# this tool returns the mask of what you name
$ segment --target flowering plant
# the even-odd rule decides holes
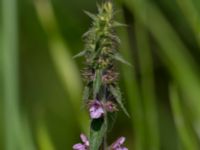
[[[120,90],[117,82],[119,74],[117,72],[116,64],[116,60],[128,64],[121,56],[118,51],[118,46],[120,42],[119,38],[115,32],[115,27],[122,26],[124,25],[113,20],[114,16],[113,6],[111,1],[106,1],[100,6],[98,6],[98,14],[96,15],[90,13],[86,11],[85,13],[93,20],[92,26],[83,36],[85,43],[85,49],[75,56],[76,57],[85,56],[86,62],[86,66],[83,72],[83,76],[85,80],[86,84],[83,98],[86,105],[90,114],[91,122],[89,142],[83,134],[81,134],[81,138],[84,144],[77,144],[73,146],[73,150],[98,150],[103,145],[103,149],[107,149],[106,139],[106,136],[108,128],[113,123],[112,116],[114,116],[118,110],[119,106],[128,116],[128,113],[124,106],[122,102]],[[107,148],[110,150],[126,150],[128,149],[122,146],[126,138],[121,137],[113,144]]]

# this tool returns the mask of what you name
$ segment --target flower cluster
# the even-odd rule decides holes
[[[113,112],[118,110],[117,107],[120,106],[124,109],[122,101],[121,103],[120,91],[117,83],[119,74],[116,70],[117,70],[116,61],[114,60],[123,60],[118,51],[118,47],[120,40],[115,32],[115,28],[121,24],[113,20],[114,16],[112,2],[108,1],[102,4],[102,6],[98,6],[99,13],[96,15],[86,12],[87,15],[91,17],[93,21],[92,26],[83,36],[85,43],[85,49],[77,56],[85,56],[86,62],[86,66],[82,73],[86,83],[86,87],[86,91],[84,99],[89,106],[89,110],[91,119],[96,119],[101,117],[107,112]]]
[[[116,105],[112,102],[110,101],[104,102],[106,103],[96,100],[92,100],[94,101],[90,101],[89,106],[90,117],[93,119],[97,119],[103,117],[103,115],[107,112],[112,112],[117,111]]]
[[[87,138],[84,134],[81,134],[80,137],[83,143],[79,143],[74,145],[73,148],[73,150],[89,150],[89,142]],[[121,137],[117,139],[108,149],[109,150],[128,150],[128,148],[124,147],[123,144],[125,141],[125,137]]]
[[[88,109],[90,115],[91,121],[91,129],[89,141],[87,139],[82,133],[81,138],[83,144],[77,144],[73,146],[74,150],[91,150],[95,149],[96,150],[100,148],[103,142],[104,136],[107,132],[108,124],[112,124],[113,120],[109,120],[108,114],[114,115],[119,106],[128,116],[128,114],[123,104],[119,87],[117,82],[119,74],[118,75],[116,61],[126,62],[121,56],[118,51],[120,40],[115,32],[115,28],[122,25],[114,20],[114,12],[112,3],[110,0],[106,0],[101,6],[98,6],[98,13],[97,15],[86,12],[86,13],[93,21],[91,28],[83,36],[85,46],[84,50],[79,53],[74,57],[84,56],[86,61],[85,62],[86,66],[82,72],[83,77],[86,84],[83,98]],[[126,150],[128,149],[122,146],[126,138],[121,137],[114,143],[109,147],[109,150]],[[102,136],[95,137],[97,133]],[[88,145],[90,140],[90,146]]]

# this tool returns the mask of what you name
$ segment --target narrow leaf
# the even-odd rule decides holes
[[[73,55],[73,59],[84,56],[86,52],[85,50],[80,52],[74,56]]]
[[[183,146],[184,149],[189,150],[198,150],[199,148],[199,143],[197,138],[195,134],[191,128],[191,126],[189,122],[188,123],[186,116],[185,118],[184,108],[182,104],[181,104],[183,99],[181,99],[181,98],[178,87],[175,84],[171,83],[169,89],[170,99],[172,111],[174,118],[175,123],[177,130],[178,133],[182,142]]]
[[[86,37],[94,30],[91,29],[87,31],[82,35],[82,38]]]
[[[116,58],[116,60],[129,66],[132,67],[132,65],[127,61],[118,53],[114,55],[113,56],[115,60]]]
[[[122,98],[121,93],[119,88],[117,86],[116,88],[111,85],[110,88],[110,92],[112,93],[116,100],[119,105],[124,112],[129,118],[130,116],[124,105],[122,101]]]
[[[96,15],[93,14],[87,11],[85,11],[83,12],[91,18],[91,19],[96,20]]]
[[[102,7],[101,9],[102,6],[101,5],[97,3],[96,5],[99,13],[102,13]]]
[[[95,78],[93,82],[93,98],[95,99],[98,92],[99,92],[101,85],[101,71],[99,70],[97,70],[95,74]]]
[[[108,127],[107,126],[108,129],[107,130],[108,132],[111,131],[116,121],[117,117],[117,112],[108,113],[110,112],[107,113]]]
[[[88,91],[90,90],[88,86],[85,86],[83,94],[83,100],[86,104],[89,99],[90,92]]]
[[[107,129],[107,125],[106,120],[105,122],[103,118],[99,118],[101,119],[96,119],[92,120],[91,124],[90,137],[90,150],[99,150],[100,147],[102,143],[104,135],[106,134]]]
[[[121,41],[119,37],[111,34],[109,34],[109,36],[111,39],[115,39],[118,43],[121,43]]]
[[[125,24],[114,21],[113,23],[113,27],[127,27],[127,25]]]

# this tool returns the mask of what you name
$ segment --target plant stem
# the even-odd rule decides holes
[[[181,101],[179,94],[178,89],[175,84],[171,83],[169,88],[170,96],[170,101],[172,109],[172,110],[174,117],[175,124],[179,134],[181,140],[184,148],[186,149],[184,150],[198,150],[199,148],[199,144],[197,139],[195,135],[192,131],[191,128],[188,127],[188,122],[186,122],[185,118],[180,101]]]
[[[107,146],[107,135],[104,135],[103,148],[103,150],[106,150]]]
[[[3,62],[2,68],[3,72],[4,90],[4,99],[5,129],[5,142],[6,144],[5,149],[8,150],[14,150],[18,149],[19,144],[17,141],[17,133],[19,129],[19,125],[18,123],[19,119],[18,108],[18,76],[18,44],[17,35],[18,37],[17,28],[17,1],[15,0],[3,0],[2,3],[2,18],[3,16],[2,22],[3,20],[2,27],[2,41],[3,39],[2,46],[3,59],[2,64]]]

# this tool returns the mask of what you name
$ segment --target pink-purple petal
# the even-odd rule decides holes
[[[127,148],[123,146],[122,146],[125,141],[125,137],[121,137],[119,138],[111,145],[112,149],[113,150],[128,150],[128,148]]]
[[[96,100],[92,102],[90,106],[89,113],[90,111],[90,117],[93,119],[97,119],[103,116],[104,112],[103,106],[102,106],[101,102],[100,102],[97,100]]]
[[[89,142],[87,137],[83,134],[80,134],[80,137],[83,143],[84,144],[80,143],[73,145],[73,150],[88,150],[89,146]]]
[[[73,145],[73,149],[76,150],[86,150],[85,147],[86,146],[80,143],[77,144]]]
[[[122,145],[125,141],[125,137],[121,137],[117,140],[120,145]]]
[[[81,134],[80,137],[83,143],[89,142],[88,141],[87,137],[83,134]]]
[[[120,147],[116,149],[113,150],[128,150],[128,149],[124,147]]]
[[[102,117],[103,113],[104,115],[104,111],[101,107],[97,109],[91,108],[90,111],[90,115],[92,119],[97,119],[101,117]]]

